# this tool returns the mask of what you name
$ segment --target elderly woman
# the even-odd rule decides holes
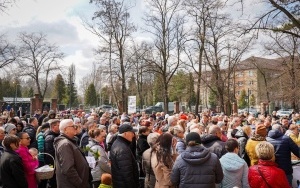
[[[0,170],[2,183],[3,187],[12,188],[27,188],[28,186],[26,179],[21,157],[15,151],[19,148],[19,144],[20,140],[17,136],[13,135],[8,135],[3,139],[4,152],[1,158],[0,165]]]
[[[259,160],[258,164],[250,167],[249,169],[248,178],[249,183],[251,188],[263,187],[282,188],[289,188],[290,186],[284,171],[282,169],[278,168],[276,163],[274,161],[275,156],[274,155],[274,147],[271,143],[264,141],[262,141],[256,145],[255,150]]]

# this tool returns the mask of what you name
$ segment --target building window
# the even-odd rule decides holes
[[[249,95],[252,95],[252,90],[249,90]]]
[[[240,95],[241,91],[237,91],[237,95]]]
[[[248,71],[249,76],[253,76],[253,71],[251,70]]]
[[[242,77],[243,76],[243,72],[241,71],[239,72],[237,72],[236,76],[238,77]]]
[[[252,79],[250,82],[249,80],[249,85],[254,85],[254,81]]]
[[[238,81],[237,84],[239,86],[243,86],[243,82],[242,81]]]

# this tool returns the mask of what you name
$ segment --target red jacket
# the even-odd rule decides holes
[[[249,169],[248,178],[249,184],[251,188],[290,188],[287,178],[284,171],[282,169],[278,168],[276,163],[271,161],[269,161],[259,160],[258,165],[251,166]]]

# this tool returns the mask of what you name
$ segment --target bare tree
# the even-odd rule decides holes
[[[20,46],[19,51],[20,49],[20,56],[18,60],[20,76],[27,76],[34,79],[37,91],[43,99],[48,88],[48,82],[52,75],[61,69],[61,65],[60,67],[57,62],[61,61],[64,56],[65,55],[61,52],[57,46],[48,42],[45,34],[41,33],[20,33],[19,38]],[[44,80],[44,84],[43,86],[41,80]]]
[[[121,79],[122,89],[121,96],[122,104],[122,110],[123,112],[127,111],[127,105],[126,72],[129,67],[128,63],[125,61],[126,51],[126,44],[132,32],[134,32],[135,28],[131,22],[130,23],[129,7],[127,7],[124,0],[120,2],[115,0],[91,0],[90,2],[95,4],[98,9],[94,14],[93,23],[85,22],[86,28],[98,37],[104,45],[99,47],[98,53],[102,54],[104,53],[108,54],[110,73],[114,73],[116,75],[110,75],[112,80],[113,76],[117,76],[120,81]],[[114,58],[114,64],[113,61]]]
[[[265,0],[260,2],[261,3],[263,7],[267,7],[266,11],[261,14],[254,19],[254,22],[250,21],[250,27],[246,28],[246,32],[253,30],[259,31],[260,30],[266,30],[270,31],[283,33],[292,35],[299,38],[300,36],[298,31],[300,30],[300,1],[298,0]],[[296,32],[294,31],[299,30]],[[253,0],[248,0],[251,1]]]
[[[180,17],[181,5],[181,0],[147,0],[148,6],[148,10],[145,14],[144,18],[147,28],[144,30],[149,33],[153,36],[154,46],[152,53],[152,58],[148,60],[148,69],[158,74],[161,78],[163,85],[164,101],[165,111],[168,111],[168,104],[169,100],[168,95],[168,85],[171,79],[178,68],[180,64],[180,58],[178,59],[179,54],[177,53],[181,50],[182,46],[178,46],[178,44],[182,44],[180,33],[182,31],[180,25],[183,23],[181,19],[177,19]]]
[[[15,0],[0,0],[0,13],[3,12],[5,12],[6,8],[7,9],[15,3]]]
[[[277,59],[281,62],[283,69],[281,76],[282,83],[281,84],[283,88],[282,98],[284,98],[289,101],[294,109],[298,109],[298,102],[300,98],[298,93],[299,89],[299,80],[300,76],[299,72],[300,68],[300,38],[293,35],[278,33],[270,33],[269,35],[272,41],[266,43],[265,48],[270,54],[279,56],[281,58]]]
[[[16,47],[10,43],[6,40],[4,35],[1,35],[0,38],[0,69],[1,69],[12,63],[17,59],[18,55],[18,53]]]

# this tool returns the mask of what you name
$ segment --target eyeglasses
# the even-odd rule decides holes
[[[25,139],[30,140],[32,138],[28,137],[25,137],[27,138],[22,138],[20,139]]]
[[[73,127],[76,131],[78,128],[78,126],[77,125],[74,125],[70,126],[66,126],[69,127]]]

